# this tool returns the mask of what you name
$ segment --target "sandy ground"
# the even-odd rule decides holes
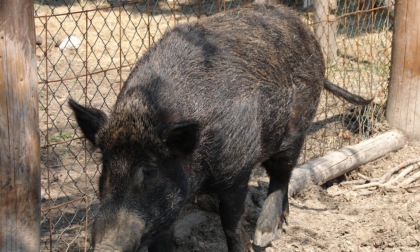
[[[344,176],[321,186],[313,186],[303,191],[295,197],[290,199],[290,213],[287,226],[283,226],[283,232],[280,238],[272,243],[265,251],[269,252],[280,251],[420,251],[420,181],[415,182],[410,189],[386,190],[377,188],[370,191],[370,195],[365,195],[353,189],[353,185],[342,185],[346,181],[358,180],[361,174],[371,178],[380,177],[393,167],[406,160],[420,157],[420,143],[412,142],[395,152],[389,154],[375,161],[364,165]],[[181,218],[176,227],[178,227],[176,243],[178,252],[195,251],[226,251],[226,246],[218,215],[201,210],[197,207],[192,206]],[[257,216],[260,209],[259,204],[248,199],[247,204],[247,213],[243,222],[252,237]],[[254,194],[264,192],[264,186],[251,189]],[[266,176],[254,176],[253,181],[266,181]],[[249,198],[253,198],[252,192]]]
[[[98,207],[97,192],[97,182],[100,169],[98,153],[88,153],[66,102],[69,97],[89,103],[108,112],[114,101],[123,81],[137,58],[144,52],[151,42],[157,40],[166,29],[176,23],[194,20],[193,11],[189,5],[180,5],[174,15],[169,12],[169,5],[160,6],[150,20],[144,15],[145,5],[136,8],[129,6],[120,10],[123,14],[119,20],[116,11],[104,10],[82,14],[77,6],[71,9],[76,14],[66,15],[69,9],[56,1],[58,6],[39,5],[36,23],[37,34],[45,40],[37,50],[39,82],[42,174],[42,251],[82,251],[89,245],[86,239],[86,224],[90,223]],[[367,195],[362,195],[350,185],[342,185],[345,181],[359,180],[361,174],[371,178],[381,177],[389,169],[408,159],[420,156],[420,143],[410,143],[400,150],[363,166],[352,172],[322,186],[313,186],[291,199],[289,225],[284,227],[282,236],[265,251],[420,251],[420,208],[419,181],[415,182],[413,189],[390,191],[376,188]],[[378,92],[385,92],[389,74],[390,34],[386,28],[377,31],[349,36],[340,35],[337,39],[339,48],[345,56],[330,64],[327,72],[328,78],[354,92],[378,98]],[[351,108],[333,97],[322,98],[313,129],[309,135],[300,162],[321,156],[334,149],[360,141],[362,134],[350,133],[348,138],[342,134],[346,129],[343,117]],[[218,215],[201,209],[192,203],[181,215],[176,225],[176,246],[178,252],[195,251],[226,251],[225,240]],[[251,238],[260,209],[257,198],[265,193],[267,178],[262,170],[257,169],[252,177],[244,224]],[[62,52],[55,46],[59,40],[71,34],[83,39],[81,47],[76,50],[70,49]],[[365,136],[382,132],[380,125],[366,124],[370,131]],[[385,98],[374,101],[380,105],[385,104]],[[53,7],[57,17],[49,16]],[[146,32],[146,24],[150,22],[150,31]],[[370,121],[382,121],[377,118],[369,117]],[[371,45],[367,50],[360,50],[365,45]],[[355,115],[355,120],[360,122],[361,116]],[[88,3],[87,9],[93,9],[92,3]],[[121,35],[123,39],[119,45],[118,39]],[[119,22],[125,25],[118,27]]]

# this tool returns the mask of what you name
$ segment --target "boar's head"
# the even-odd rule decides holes
[[[84,107],[70,99],[69,104],[85,137],[96,147],[101,150],[103,167],[99,182],[99,194],[101,206],[92,226],[92,243],[95,250],[130,251],[136,251],[152,242],[164,231],[170,228],[189,195],[189,187],[192,177],[188,164],[198,143],[199,135],[199,128],[198,123],[189,121],[178,122],[168,124],[160,121],[149,113],[144,112],[144,108],[138,108],[131,102],[122,102],[118,103],[109,117],[103,112],[97,109]]]

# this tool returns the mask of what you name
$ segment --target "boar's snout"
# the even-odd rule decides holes
[[[136,214],[123,209],[115,211],[100,211],[96,217],[92,227],[92,243],[94,251],[139,251],[141,241],[145,228],[146,222]]]

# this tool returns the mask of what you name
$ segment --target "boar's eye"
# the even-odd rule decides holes
[[[142,168],[144,169],[142,169],[143,177],[145,180],[153,179],[157,177],[157,169]]]

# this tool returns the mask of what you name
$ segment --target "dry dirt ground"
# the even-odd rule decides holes
[[[353,189],[353,185],[342,185],[347,181],[359,180],[363,175],[372,178],[379,178],[390,169],[407,160],[420,157],[420,142],[410,142],[400,150],[390,153],[379,159],[364,165],[344,176],[321,186],[313,186],[303,191],[295,197],[290,199],[290,213],[287,226],[283,226],[283,232],[280,238],[264,251],[270,252],[277,251],[420,251],[420,181],[413,183],[410,189],[387,190],[381,189],[372,189],[369,194],[359,192]],[[180,218],[176,227],[176,243],[178,252],[195,251],[226,251],[226,247],[223,233],[218,215],[214,213],[202,210],[196,206],[191,206]],[[251,187],[247,203],[247,213],[243,222],[252,236],[259,208],[259,203],[255,199],[264,191],[266,178],[261,170],[256,170],[250,184],[260,180],[260,187]]]
[[[45,40],[37,50],[40,82],[40,122],[42,149],[42,202],[43,222],[42,237],[43,251],[83,251],[85,246],[86,225],[85,208],[89,211],[89,224],[98,206],[95,190],[100,167],[91,161],[97,159],[86,153],[81,139],[76,134],[76,125],[66,103],[70,96],[82,102],[86,96],[92,105],[108,111],[114,101],[122,82],[129,73],[129,68],[146,49],[149,43],[146,34],[151,34],[152,41],[157,40],[169,25],[174,23],[173,15],[178,22],[195,20],[193,16],[182,15],[190,6],[180,6],[174,15],[161,5],[162,15],[155,14],[151,20],[150,33],[145,32],[148,17],[143,14],[145,6],[138,9],[128,6],[123,9],[121,19],[116,16],[117,11],[106,9],[83,13],[78,6],[72,7],[73,15],[64,14],[71,10],[60,3],[67,1],[49,1],[55,5],[39,5],[36,21],[37,34]],[[414,183],[415,188],[393,191],[374,189],[366,196],[352,189],[352,185],[342,185],[345,181],[359,180],[361,174],[371,178],[381,177],[388,170],[405,160],[420,156],[420,143],[410,143],[401,150],[389,154],[323,186],[313,186],[290,200],[289,226],[284,226],[283,235],[265,251],[420,251],[420,180]],[[346,57],[342,57],[328,68],[328,77],[350,90],[369,96],[378,94],[378,86],[386,88],[389,70],[386,62],[390,52],[390,33],[385,29],[352,37],[341,36],[337,38],[340,49]],[[225,240],[218,215],[191,204],[181,215],[176,225],[176,244],[178,252],[197,251],[226,251]],[[330,150],[359,142],[358,134],[352,134],[350,138],[340,135],[343,130],[342,119],[338,116],[348,108],[337,100],[330,97],[321,102],[313,132],[308,136],[302,161],[321,156]],[[244,223],[251,237],[261,205],[261,196],[266,192],[267,178],[262,169],[256,169],[250,183],[250,193],[247,199],[247,210]],[[59,51],[54,45],[62,38],[71,34],[83,39],[83,46],[76,50]],[[118,40],[121,31],[124,37],[119,45]],[[369,49],[359,50],[363,45],[370,45]],[[86,9],[95,9],[89,1]],[[53,8],[56,16],[50,16]],[[120,30],[119,22],[125,24]],[[380,129],[376,125],[375,134]]]

